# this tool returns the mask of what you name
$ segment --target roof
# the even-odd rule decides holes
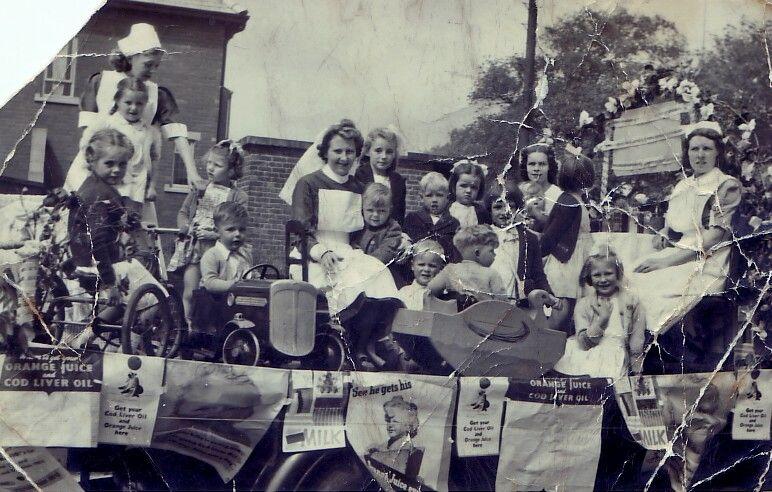
[[[181,8],[203,12],[222,14],[241,15],[246,15],[247,9],[237,4],[237,2],[230,0],[130,0],[131,3],[135,3],[152,4],[160,6]]]

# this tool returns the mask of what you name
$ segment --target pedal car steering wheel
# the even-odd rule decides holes
[[[257,279],[280,279],[281,277],[279,270],[274,266],[270,264],[265,263],[261,263],[252,267],[246,271],[242,274],[242,279],[248,279],[252,273],[252,272],[257,271],[258,275]]]

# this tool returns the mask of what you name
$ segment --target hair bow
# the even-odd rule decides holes
[[[488,173],[488,166],[484,164],[481,164],[475,160],[466,159],[462,159],[454,163],[453,167],[451,172],[456,173],[457,167],[461,165],[466,163],[471,164],[480,168],[486,177]]]

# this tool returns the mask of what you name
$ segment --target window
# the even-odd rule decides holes
[[[43,72],[42,91],[35,95],[35,100],[60,103],[78,104],[78,99],[75,92],[75,77],[77,57],[77,38],[74,38],[65,45],[52,62]]]
[[[187,190],[188,185],[187,175],[185,166],[181,156],[177,151],[175,146],[172,170],[172,185],[184,185]],[[188,131],[188,139],[192,154],[195,156],[196,147],[196,143],[200,140],[201,136],[199,132]]]

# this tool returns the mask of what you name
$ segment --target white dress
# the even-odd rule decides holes
[[[597,377],[616,378],[626,376],[628,371],[627,348],[627,334],[622,321],[622,314],[619,308],[619,298],[615,295],[612,299],[612,314],[602,337],[598,345],[587,350],[581,347],[575,336],[570,337],[566,342],[565,352],[563,356],[554,366],[555,370],[568,375],[576,376],[587,375],[591,377]]]
[[[325,291],[330,313],[335,314],[350,305],[361,292],[372,298],[397,298],[398,291],[388,267],[376,258],[352,247],[349,243],[351,233],[361,229],[364,225],[361,210],[361,194],[356,192],[358,188],[350,183],[350,177],[340,178],[326,166],[322,170],[299,178],[293,197],[294,216],[302,222],[315,222],[314,236],[318,242],[311,250],[311,257],[320,257],[316,252],[332,251],[342,258],[336,271],[327,273],[317,261],[310,261],[308,267],[308,281],[317,288]],[[300,267],[295,265],[289,272],[293,278],[301,279]]]
[[[640,299],[646,310],[648,328],[654,332],[664,331],[679,320],[705,296],[723,291],[727,277],[730,245],[726,245],[709,256],[693,260],[683,264],[645,273],[630,273],[628,277],[632,288],[639,293]],[[709,213],[708,226],[728,229],[732,214],[740,201],[740,186],[735,179],[716,168],[698,178],[690,177],[683,180],[676,185],[670,197],[668,211],[665,218],[667,227],[683,235],[674,247],[703,251],[701,233],[706,232],[702,218],[711,197],[717,197],[720,205],[720,212],[715,206]],[[649,257],[665,258],[678,251],[673,248],[666,248],[656,252]],[[630,272],[638,265],[631,265]]]
[[[581,270],[586,259],[592,251],[594,242],[591,234],[589,213],[584,205],[581,205],[581,220],[575,248],[572,255],[566,263],[562,263],[553,255],[549,255],[545,258],[544,272],[555,297],[577,299],[581,291],[579,280]]]

